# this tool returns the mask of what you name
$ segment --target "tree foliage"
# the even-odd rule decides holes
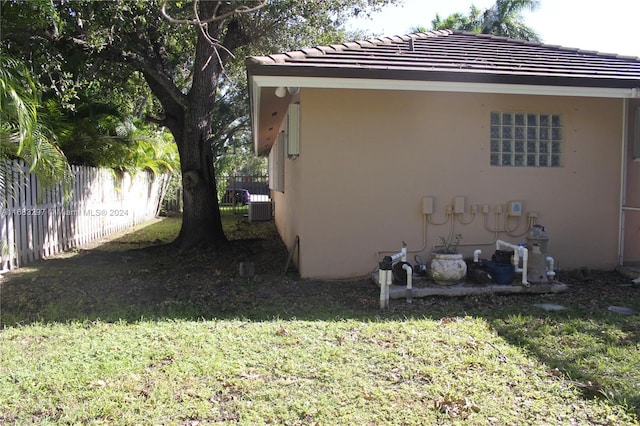
[[[527,26],[523,21],[522,12],[526,10],[533,11],[537,9],[540,4],[540,0],[496,0],[496,3],[489,8],[482,10],[472,5],[470,8],[469,14],[455,13],[443,18],[438,15],[432,20],[432,30],[447,29],[453,29],[469,31],[485,34],[490,34],[517,39],[540,42],[540,38],[535,31]]]
[[[227,151],[234,141],[246,139],[247,123],[246,88],[241,64],[245,56],[256,53],[265,54],[311,45],[331,43],[345,37],[342,26],[348,17],[366,14],[395,0],[325,0],[233,1],[217,0],[203,1],[117,0],[106,2],[83,0],[39,0],[32,2],[6,0],[2,2],[4,38],[2,46],[10,51],[28,54],[28,60],[40,79],[71,108],[88,85],[119,87],[136,78],[143,80],[155,99],[155,108],[145,108],[144,118],[169,129],[177,144],[182,175],[184,204],[183,225],[176,244],[183,248],[198,246],[218,246],[225,243],[215,194],[214,157]]]
[[[55,122],[59,112],[55,104],[41,102],[40,93],[28,69],[22,62],[0,53],[0,159],[22,158],[29,166],[31,171],[35,173],[44,187],[49,187],[58,182],[69,183],[71,178],[69,165],[64,154],[58,145],[58,135],[54,130]],[[4,175],[1,175],[0,188],[5,188]]]

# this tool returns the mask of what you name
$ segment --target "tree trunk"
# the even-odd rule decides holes
[[[164,96],[158,96],[167,114],[166,121],[178,145],[183,183],[183,216],[182,225],[178,238],[174,243],[179,249],[200,248],[221,248],[228,243],[223,230],[216,188],[211,141],[212,116],[218,82],[223,70],[219,55],[210,41],[204,37],[201,30],[198,28],[194,30],[197,38],[191,86],[188,94],[176,100],[177,95],[165,92],[161,84],[150,84],[151,88],[163,92]],[[203,2],[200,4],[202,16],[213,16],[217,7],[217,2]],[[221,32],[222,27],[210,24],[207,28],[212,39],[217,39],[217,35],[210,32]]]
[[[197,123],[199,117],[193,117],[185,121],[184,136],[178,144],[180,155],[183,189],[183,200],[184,206],[181,230],[175,244],[182,249],[197,247],[204,247],[219,248],[225,246],[227,241],[223,231],[217,196],[212,154],[207,132],[200,128]]]

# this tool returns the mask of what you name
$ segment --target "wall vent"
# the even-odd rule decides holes
[[[270,221],[272,217],[272,205],[270,201],[263,202],[249,202],[249,222],[266,221]]]

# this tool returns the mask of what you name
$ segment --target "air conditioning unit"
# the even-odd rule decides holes
[[[266,221],[270,221],[272,217],[272,205],[270,201],[264,202],[249,202],[249,222]]]

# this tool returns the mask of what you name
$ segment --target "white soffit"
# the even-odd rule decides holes
[[[432,91],[528,95],[596,97],[609,98],[634,98],[640,96],[639,89],[587,87],[530,85],[485,83],[453,82],[430,81],[369,79],[349,78],[302,77],[284,76],[274,76],[252,75],[254,87],[306,87],[311,88],[393,90]]]

